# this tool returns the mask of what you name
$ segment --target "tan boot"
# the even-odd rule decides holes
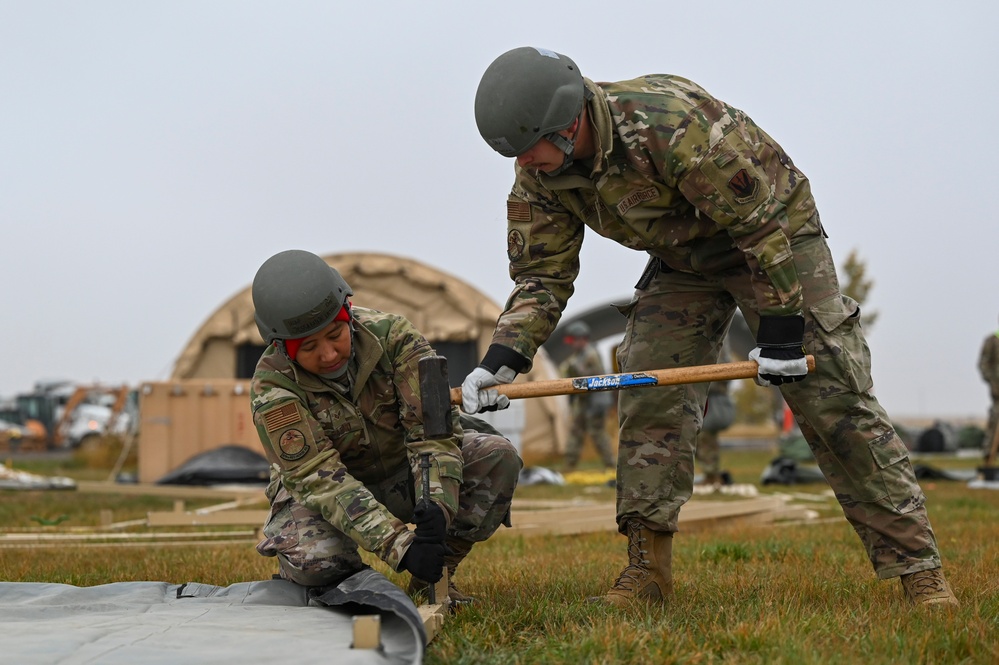
[[[721,477],[719,473],[709,472],[705,473],[702,479],[698,484],[708,486],[718,486],[722,484]]]
[[[445,541],[450,553],[445,556],[445,566],[448,572],[448,594],[451,606],[455,609],[478,601],[475,597],[463,593],[456,586],[454,581],[458,564],[468,555],[474,543],[456,538],[449,538]],[[411,595],[419,596],[425,600],[428,596],[428,582],[413,577],[406,591]]]
[[[904,575],[899,578],[909,601],[916,606],[927,607],[958,607],[959,603],[950,588],[943,573],[941,568],[937,568]]]
[[[592,599],[621,607],[626,606],[636,599],[661,602],[673,594],[673,582],[671,565],[673,532],[653,531],[634,520],[630,520],[625,524],[629,541],[628,550],[629,562],[608,592],[603,596]]]
[[[475,597],[463,593],[456,587],[455,583],[456,571],[458,566],[469,553],[474,544],[473,542],[455,538],[448,538],[446,544],[450,552],[445,557],[445,565],[448,571],[449,577],[449,596],[453,607],[457,608],[463,605],[467,605],[478,601]]]

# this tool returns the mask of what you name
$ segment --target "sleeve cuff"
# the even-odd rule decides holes
[[[501,367],[506,366],[511,368],[519,374],[524,372],[530,365],[530,360],[508,347],[495,343],[490,345],[482,361],[479,366],[489,370],[494,374],[499,371]]]

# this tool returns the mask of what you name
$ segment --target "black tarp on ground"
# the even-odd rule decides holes
[[[814,464],[802,464],[796,460],[785,457],[777,457],[762,472],[760,481],[763,486],[774,484],[788,485],[827,482],[819,467]]]
[[[190,458],[180,466],[156,481],[156,484],[187,485],[241,484],[267,484],[269,477],[269,463],[264,456],[243,446],[235,445],[227,445],[201,453]]]
[[[421,664],[427,638],[418,611],[406,594],[378,572],[367,568],[336,587],[317,594],[285,580],[244,582],[223,587],[198,583],[124,582],[88,587],[41,583],[0,583],[0,662],[23,664],[190,665],[229,663],[270,665],[292,661],[327,662],[342,665]],[[380,614],[382,648],[378,650],[351,649],[354,615]]]
[[[940,421],[935,421],[933,425],[919,432],[911,449],[916,452],[929,453],[952,452],[958,450],[958,430],[954,425]]]
[[[974,480],[977,476],[977,470],[947,470],[936,468],[926,464],[913,464],[913,470],[915,475],[918,480],[940,480],[967,481]]]

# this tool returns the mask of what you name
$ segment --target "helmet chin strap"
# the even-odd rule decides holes
[[[580,124],[577,119],[577,128],[570,139],[555,133],[548,134],[544,137],[564,153],[564,159],[561,165],[552,171],[546,171],[545,174],[549,176],[555,176],[559,175],[568,169],[573,163],[575,142],[578,135]]]
[[[563,152],[565,156],[562,164],[554,170],[549,172],[544,172],[549,176],[557,176],[564,172],[573,164],[575,144],[582,125],[582,118],[583,115],[582,108],[575,122],[575,129],[571,137],[567,138],[555,132],[551,132],[543,137]],[[587,88],[584,88],[584,106],[593,97],[593,93]]]

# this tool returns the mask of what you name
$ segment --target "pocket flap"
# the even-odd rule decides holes
[[[356,523],[361,517],[375,509],[378,504],[374,498],[367,490],[362,492],[354,491],[345,492],[336,495],[336,500],[340,508],[350,521],[352,523]]]
[[[859,305],[856,300],[844,294],[838,294],[808,308],[811,315],[823,330],[828,333],[834,330],[850,317],[859,316]]]

